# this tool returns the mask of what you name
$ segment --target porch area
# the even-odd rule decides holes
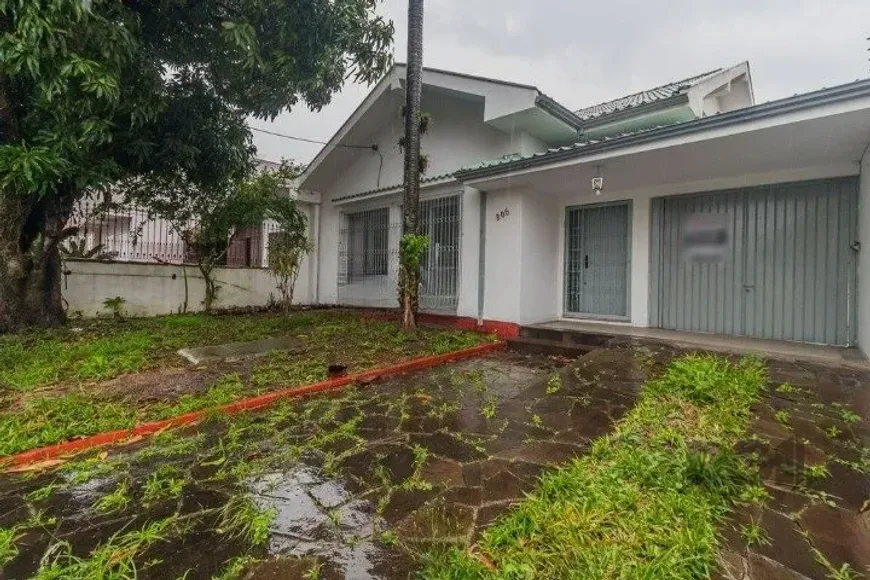
[[[567,354],[581,354],[605,346],[614,339],[624,339],[663,343],[680,348],[736,355],[754,354],[767,358],[809,362],[870,370],[870,363],[857,347],[842,347],[706,333],[639,327],[623,323],[559,319],[541,323],[526,325],[521,328],[519,337],[511,341],[511,347],[521,350]]]

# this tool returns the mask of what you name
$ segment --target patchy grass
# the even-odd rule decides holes
[[[17,391],[26,391],[58,383],[82,383],[106,380],[120,375],[148,369],[183,366],[183,361],[175,354],[178,349],[190,346],[204,346],[269,338],[297,336],[314,340],[347,339],[356,346],[375,355],[381,350],[378,345],[407,354],[418,352],[437,354],[480,344],[480,338],[473,333],[425,329],[418,334],[402,332],[396,322],[365,320],[348,311],[316,311],[287,315],[267,313],[240,315],[218,315],[192,314],[118,321],[112,320],[72,321],[67,328],[0,336],[0,386]],[[421,339],[426,343],[422,349],[414,348]]]
[[[5,410],[0,413],[0,456],[100,432],[129,428],[138,422],[164,419],[197,410],[214,408],[273,389],[296,386],[326,379],[328,365],[339,361],[353,373],[419,356],[440,354],[480,344],[492,339],[475,333],[424,327],[415,332],[404,332],[397,322],[367,319],[348,311],[321,311],[286,315],[265,314],[224,316],[189,315],[122,321],[99,320],[83,323],[83,327],[0,337],[0,398],[6,398]],[[229,373],[200,392],[184,393],[171,400],[128,399],[123,393],[104,394],[97,383],[123,374],[183,365],[183,360],[175,353],[179,348],[259,339],[269,337],[296,338],[305,352],[290,354],[279,350],[253,363],[248,377]],[[52,385],[57,386],[43,395],[39,389]]]
[[[38,573],[34,576],[34,580],[68,580],[90,578],[112,580],[139,577],[134,558],[156,542],[183,534],[183,527],[175,516],[150,523],[141,529],[118,534],[114,536],[107,542],[94,549],[89,558],[81,558],[74,555],[69,544],[63,541],[50,545],[43,559],[43,563]]]
[[[531,578],[570,578],[580,570],[585,578],[707,578],[714,567],[717,544],[717,527],[735,501],[751,490],[757,476],[755,469],[730,450],[745,432],[750,418],[750,408],[762,391],[766,380],[762,364],[749,358],[735,365],[711,356],[689,356],[673,362],[661,377],[646,384],[639,403],[618,425],[614,433],[595,442],[588,455],[542,477],[539,488],[482,536],[479,557],[453,549],[432,552],[421,576],[426,579]]]

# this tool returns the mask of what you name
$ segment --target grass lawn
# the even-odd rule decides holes
[[[736,501],[762,501],[766,496],[754,464],[731,450],[745,434],[750,420],[750,409],[762,393],[766,380],[762,362],[748,358],[735,366],[720,358],[691,356],[674,361],[661,377],[646,384],[638,404],[618,425],[614,433],[593,443],[589,454],[545,475],[536,491],[484,533],[475,553],[454,549],[433,551],[421,577],[430,580],[565,578],[706,578],[714,570],[717,551],[717,529]]]
[[[74,322],[62,329],[0,337],[0,456],[99,432],[129,427],[140,421],[171,417],[185,412],[225,404],[248,395],[323,380],[329,363],[345,364],[351,373],[424,355],[443,353],[479,344],[492,339],[475,333],[425,327],[414,333],[404,332],[397,322],[365,318],[351,311],[325,311],[212,316],[197,314],[115,321],[105,320]],[[213,365],[206,369],[170,372],[184,367],[186,362],[175,353],[181,347],[204,346],[276,337],[297,339],[300,348],[291,353],[278,351],[259,359]]]

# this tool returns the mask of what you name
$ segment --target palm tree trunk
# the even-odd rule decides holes
[[[404,170],[403,223],[403,235],[419,235],[420,152],[420,124],[423,68],[423,23],[424,11],[423,0],[409,0],[408,21],[408,36],[406,84]],[[415,328],[418,302],[417,296],[420,277],[418,265],[415,272],[408,272],[405,266],[406,260],[402,259],[401,288],[402,297],[401,302],[404,312],[403,321],[405,328]]]

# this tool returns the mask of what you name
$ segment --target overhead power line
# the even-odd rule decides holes
[[[330,143],[327,142],[284,134],[263,129],[255,127],[249,127],[254,131],[278,137],[307,143],[323,145],[327,145]],[[353,149],[364,149],[377,151],[379,147],[375,144],[369,145],[357,145],[337,144],[334,146],[339,147]]]

